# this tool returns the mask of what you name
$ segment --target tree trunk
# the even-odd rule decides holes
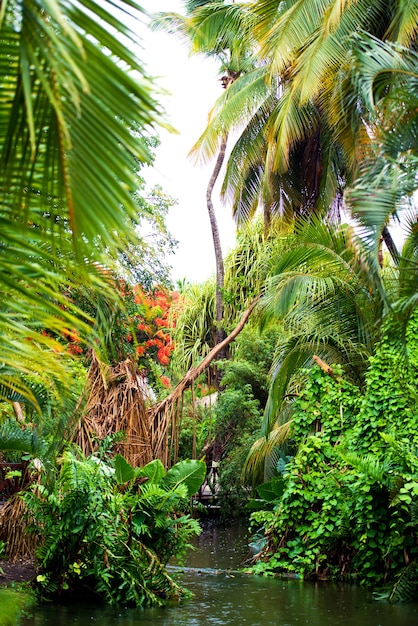
[[[215,185],[224,161],[227,142],[227,134],[222,139],[222,141],[214,168],[207,188],[206,197],[207,207],[212,233],[214,247],[216,267],[216,290],[215,294],[216,302],[216,330],[215,343],[218,344],[222,342],[225,337],[225,331],[222,324],[223,320],[223,299],[224,277],[224,267],[222,250],[219,231],[215,212],[212,199],[213,190]],[[226,347],[224,353],[219,355],[221,359],[226,358]]]
[[[213,190],[217,180],[224,161],[228,137],[226,132],[222,137],[221,143],[216,161],[215,166],[208,184],[206,195],[207,208],[211,227],[214,247],[216,267],[216,291],[215,295],[216,301],[216,330],[215,343],[220,344],[225,339],[226,335],[223,325],[223,299],[224,277],[224,270],[223,257],[217,221],[212,199]],[[239,77],[239,73],[228,70],[226,74],[221,79],[222,87],[226,89]],[[220,360],[227,358],[227,347],[225,346],[219,355]],[[217,382],[219,387],[219,379],[217,375]]]
[[[222,322],[223,314],[223,309],[222,292],[224,284],[224,268],[222,251],[218,226],[212,199],[213,190],[215,185],[224,161],[227,141],[227,136],[224,136],[220,147],[215,166],[208,184],[206,195],[207,208],[211,227],[214,247],[216,266],[216,321],[218,325]]]
[[[394,263],[398,266],[399,260],[399,254],[398,250],[388,229],[385,225],[382,232],[382,237],[385,244],[391,256]]]

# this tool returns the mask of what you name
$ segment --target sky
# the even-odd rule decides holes
[[[166,110],[170,122],[177,129],[178,135],[163,130],[159,132],[161,144],[157,150],[154,166],[142,172],[148,184],[160,184],[164,190],[179,202],[170,210],[167,220],[167,225],[171,234],[179,243],[175,255],[168,259],[173,268],[172,276],[175,281],[185,278],[190,282],[202,282],[215,272],[215,260],[210,226],[206,205],[206,189],[214,164],[206,166],[194,165],[188,157],[188,153],[205,128],[208,114],[215,101],[222,93],[217,64],[201,56],[189,56],[188,48],[175,37],[161,32],[152,32],[145,29],[141,34],[144,48],[140,53],[141,60],[145,62],[149,73],[156,78],[156,83],[170,93],[159,99]],[[220,201],[219,184],[214,193],[213,199],[219,227],[224,257],[233,246],[235,241],[235,225],[231,216],[231,209]],[[181,0],[142,0],[142,7],[149,12],[168,11],[183,12]]]

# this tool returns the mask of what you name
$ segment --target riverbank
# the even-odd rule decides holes
[[[0,561],[0,586],[6,586],[12,583],[26,582],[32,580],[35,575],[35,569],[33,561],[20,559],[15,562],[5,561]]]

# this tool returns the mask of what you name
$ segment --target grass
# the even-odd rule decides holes
[[[17,626],[23,609],[27,608],[32,600],[31,594],[26,591],[23,591],[6,588],[0,588],[0,626]]]

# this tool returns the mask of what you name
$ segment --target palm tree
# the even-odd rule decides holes
[[[271,372],[271,386],[261,434],[266,435],[272,429],[278,414],[288,402],[289,385],[300,379],[300,369],[312,364],[313,354],[329,362],[340,363],[344,366],[347,377],[361,387],[369,358],[380,335],[380,328],[387,306],[387,300],[382,295],[382,285],[380,276],[368,262],[366,252],[360,238],[356,235],[351,227],[343,226],[332,228],[317,218],[312,218],[299,226],[287,252],[280,254],[267,281],[261,305],[263,312],[263,324],[267,324],[271,319],[282,320],[286,336],[278,344]]]
[[[250,90],[247,78],[238,80],[234,86],[235,97],[222,100],[219,104],[217,118],[212,120],[198,147],[205,156],[212,153],[220,127],[229,130],[243,127],[228,164],[224,190],[232,193],[237,218],[250,216],[262,200],[268,225],[270,211],[279,211],[304,216],[314,211],[320,214],[342,206],[342,191],[358,176],[359,166],[372,149],[375,126],[371,118],[367,99],[356,84],[357,68],[355,57],[361,29],[385,40],[389,40],[409,46],[416,36],[417,14],[415,3],[395,2],[383,6],[367,0],[342,4],[336,0],[324,3],[313,0],[282,2],[275,0],[246,3],[249,28],[255,34],[259,46],[257,55],[267,82],[263,92],[255,80]],[[397,253],[387,228],[383,227],[381,231],[390,251],[396,259]],[[220,34],[233,27],[225,15]],[[386,85],[391,83],[390,75],[385,73]]]
[[[344,378],[360,388],[364,387],[371,356],[383,345],[389,346],[404,358],[409,358],[406,346],[413,336],[415,325],[409,325],[416,315],[418,302],[417,291],[418,278],[416,218],[397,265],[386,262],[382,268],[375,262],[367,241],[355,233],[353,227],[341,226],[334,229],[315,218],[298,227],[286,252],[281,252],[266,283],[265,292],[261,301],[262,322],[265,326],[272,320],[283,323],[283,335],[277,346],[270,374],[269,397],[265,408],[260,437],[253,445],[243,469],[243,481],[250,483],[265,480],[266,462],[278,457],[278,452],[290,436],[294,398],[298,396],[311,366],[315,362],[328,373],[333,370],[326,363],[340,364],[344,372]]]
[[[401,209],[410,208],[413,222],[418,218],[414,204],[414,195],[418,186],[416,175],[418,167],[417,135],[418,77],[417,69],[418,56],[416,51],[390,42],[384,42],[368,35],[363,35],[358,41],[355,57],[358,70],[357,78],[358,88],[367,100],[374,131],[374,149],[363,162],[357,180],[347,195],[352,210],[366,228],[370,245],[375,251],[378,246],[380,234],[386,227],[390,217],[398,214]]]
[[[132,2],[118,1],[116,13],[114,2],[81,2],[24,0],[20,3],[4,3],[0,18],[1,39],[0,46],[1,97],[0,112],[0,152],[1,234],[0,257],[2,295],[0,314],[0,339],[2,350],[0,377],[1,398],[14,390],[30,396],[30,388],[22,381],[22,373],[43,372],[68,383],[62,347],[54,338],[65,328],[75,329],[84,340],[92,339],[92,320],[67,298],[72,286],[99,290],[112,300],[117,296],[110,270],[126,243],[137,244],[135,225],[137,209],[133,194],[137,187],[136,178],[137,163],[149,160],[147,133],[163,120],[149,80],[135,54],[135,24],[143,11]]]
[[[201,54],[210,57],[214,57],[220,62],[221,78],[221,85],[227,92],[236,79],[250,69],[253,63],[252,58],[248,53],[247,47],[242,45],[244,40],[240,32],[243,26],[241,19],[241,7],[225,0],[189,0],[186,4],[186,17],[171,13],[161,14],[156,17],[153,23],[154,28],[163,28],[168,31],[178,33],[190,42],[192,53]],[[226,336],[223,326],[224,307],[222,294],[224,286],[224,263],[219,230],[213,202],[213,191],[224,162],[228,137],[226,130],[218,136],[214,152],[216,156],[215,165],[209,180],[206,192],[206,202],[211,228],[214,247],[216,267],[216,321],[217,327],[216,342],[220,343]],[[225,16],[235,24],[233,30],[224,31],[219,35],[220,29]],[[221,358],[227,356],[222,353]]]

